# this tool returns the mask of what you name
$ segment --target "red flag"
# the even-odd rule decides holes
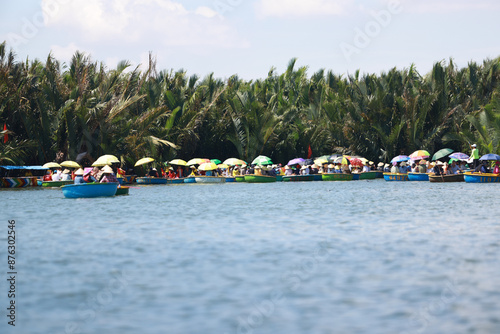
[[[309,145],[308,150],[308,154],[307,158],[310,159],[312,156],[312,150],[310,144]]]
[[[4,142],[5,144],[8,140],[8,135],[6,132],[4,135]],[[4,123],[4,127],[3,130],[5,131],[7,130],[6,123]]]

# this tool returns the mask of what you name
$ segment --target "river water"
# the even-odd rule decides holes
[[[215,333],[222,334],[245,333],[500,333],[500,188],[498,184],[434,184],[427,182],[386,182],[382,180],[256,184],[235,183],[208,185],[162,185],[131,188],[129,196],[92,199],[65,199],[60,189],[0,190],[2,227],[0,231],[0,285],[1,333]],[[13,218],[16,222],[16,328],[7,325],[7,225]]]

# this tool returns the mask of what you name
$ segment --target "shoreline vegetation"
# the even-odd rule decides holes
[[[500,154],[500,58],[484,60],[482,64],[471,62],[465,68],[457,68],[453,60],[436,62],[429,73],[421,75],[413,65],[404,69],[392,69],[380,74],[360,74],[338,75],[332,71],[320,70],[309,76],[306,67],[296,68],[296,58],[291,59],[285,72],[279,73],[272,67],[266,78],[248,81],[240,80],[236,74],[225,80],[209,75],[204,78],[193,75],[188,77],[184,70],[158,70],[151,54],[148,69],[142,72],[125,60],[112,69],[77,51],[67,65],[62,63],[49,54],[46,60],[18,60],[5,42],[0,45],[0,130],[2,135],[0,145],[0,164],[36,165],[51,161],[73,160],[84,151],[94,159],[104,154],[113,154],[129,165],[146,155],[160,161],[199,156],[224,160],[231,156],[248,161],[259,155],[269,156],[272,160],[285,162],[294,157],[306,157],[310,146],[314,156],[337,153],[360,155],[370,160],[388,162],[392,157],[422,149],[434,152],[445,146],[461,152],[470,152],[469,144],[476,143],[481,154],[492,153]]]

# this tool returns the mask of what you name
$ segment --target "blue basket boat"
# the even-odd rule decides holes
[[[465,182],[470,183],[500,183],[500,174],[484,173],[480,173],[468,172],[464,174],[464,178]]]
[[[426,173],[419,173],[409,172],[408,175],[408,180],[411,181],[429,181],[429,175]]]
[[[82,198],[105,197],[115,196],[118,186],[118,182],[113,183],[92,183],[76,184],[66,185],[62,187],[63,195],[67,198]]]

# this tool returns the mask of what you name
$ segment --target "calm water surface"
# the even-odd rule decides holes
[[[426,182],[403,182],[368,181],[247,184],[144,186],[131,189],[129,196],[94,199],[65,199],[60,189],[1,190],[0,270],[1,333],[264,333],[500,333],[500,186],[496,184],[433,184]],[[7,259],[7,219],[15,219],[17,232],[17,325],[14,329],[7,325]]]

